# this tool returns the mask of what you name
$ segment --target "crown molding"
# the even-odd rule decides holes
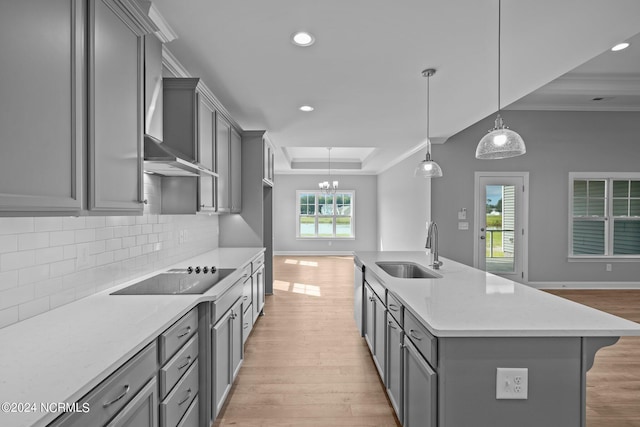
[[[171,27],[154,4],[151,4],[148,15],[150,19],[154,22],[158,29],[154,34],[164,43],[168,43],[178,38],[177,34]]]

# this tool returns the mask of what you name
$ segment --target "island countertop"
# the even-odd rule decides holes
[[[353,255],[365,265],[365,276],[373,274],[387,290],[399,298],[407,310],[417,317],[435,337],[602,337],[640,336],[640,324],[561,298],[539,290],[441,257],[444,263],[437,273],[443,277],[430,279],[406,279],[393,277],[380,268],[375,262],[394,261],[410,261],[430,269],[431,255],[420,251],[400,251],[364,252],[356,251]]]
[[[106,290],[10,326],[0,329],[0,340],[2,347],[0,354],[0,395],[3,401],[24,404],[35,404],[36,411],[15,413],[0,412],[0,426],[45,426],[61,413],[42,413],[39,408],[41,403],[75,402],[112,373],[126,361],[146,346],[168,327],[201,302],[214,301],[242,277],[242,267],[263,252],[264,248],[251,248],[219,248],[120,284]],[[238,269],[203,294],[197,295],[109,295],[115,291],[172,268],[185,268],[190,265],[214,265],[220,268],[233,268]]]

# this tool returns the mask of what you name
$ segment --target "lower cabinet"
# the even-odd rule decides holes
[[[385,305],[371,288],[368,284],[365,287],[365,301],[366,305],[364,309],[365,315],[365,338],[372,354],[374,362],[382,379],[385,379],[385,360],[386,344],[385,340],[386,328],[386,310]]]
[[[403,355],[404,371],[403,379],[404,381],[404,393],[403,426],[408,427],[433,427],[437,426],[436,410],[437,374],[429,365],[409,339],[405,340]]]
[[[157,382],[153,377],[143,388],[119,413],[107,426],[110,427],[154,427],[158,426],[157,404],[158,399],[157,394]]]
[[[263,310],[265,301],[265,268],[263,263],[257,269],[253,276],[254,280],[253,297],[253,321],[255,322]]]
[[[386,334],[387,338],[386,353],[386,360],[387,364],[385,385],[387,394],[400,422],[403,422],[403,333],[402,329],[396,320],[389,314],[387,318]]]
[[[212,328],[212,377],[213,409],[213,419],[215,419],[219,413],[230,390],[241,364],[243,357],[242,324],[242,298],[238,298],[233,305],[215,324]],[[242,284],[238,284],[234,286],[242,286]]]

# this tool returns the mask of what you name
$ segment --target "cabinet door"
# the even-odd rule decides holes
[[[232,310],[230,310],[212,327],[212,337],[213,379],[212,384],[214,412],[214,420],[222,407],[233,382],[231,366],[232,360]]]
[[[49,0],[45,1],[0,1],[0,50],[2,57],[0,64],[0,97],[3,107],[0,117],[0,212],[28,212],[71,213],[82,209],[82,162],[85,139],[84,102],[85,92],[83,83],[85,68],[84,41],[85,35],[84,16],[84,0]]]
[[[363,305],[364,315],[364,334],[365,340],[372,354],[374,354],[374,344],[375,322],[375,298],[374,294],[372,290],[369,286],[365,286],[365,301]]]
[[[373,354],[373,358],[380,375],[384,382],[385,376],[385,364],[386,342],[386,311],[384,303],[376,296],[374,294],[374,300],[373,304],[375,321],[374,331]]]
[[[264,307],[265,299],[265,295],[264,276],[265,268],[263,264],[257,271],[254,275],[254,284],[255,288],[254,289],[255,293],[253,297],[254,323],[257,319],[257,318],[261,313]]]
[[[157,384],[154,376],[144,387],[119,413],[106,427],[158,427],[158,411]]]
[[[214,129],[215,109],[200,95],[198,95],[198,149],[199,153],[198,160],[203,166],[215,171],[215,152]],[[214,184],[214,177],[203,173],[199,178],[199,196],[198,211],[215,211]]]
[[[231,157],[231,184],[230,182],[231,190],[231,213],[238,213],[242,211],[242,172],[241,157],[242,153],[241,142],[241,135],[233,128],[231,128],[231,141],[230,139],[231,149],[230,153]]]
[[[392,316],[387,315],[387,322],[386,363],[387,361],[386,373],[387,377],[385,382],[387,393],[398,418],[402,423],[403,415],[402,397],[403,381],[402,373],[403,363],[403,352],[402,345],[403,333],[402,329]]]
[[[404,380],[403,407],[404,405],[403,426],[408,427],[436,427],[436,390],[437,380],[436,373],[422,357],[412,343],[407,339],[404,343],[403,359],[404,365],[404,372],[403,376]]]
[[[88,116],[89,200],[88,209],[93,210],[142,213],[142,130],[144,105],[143,92],[143,37],[145,33],[128,15],[130,11],[123,9],[122,3],[112,0],[89,1],[89,112]]]
[[[223,212],[230,212],[230,134],[231,128],[229,123],[219,112],[216,116],[216,157],[217,171],[219,175],[217,186],[217,197],[218,211]]]
[[[239,299],[234,305],[231,310],[232,314],[231,318],[232,326],[232,340],[231,359],[232,381],[236,378],[243,360],[243,352],[244,348],[243,343],[243,320],[242,299]]]

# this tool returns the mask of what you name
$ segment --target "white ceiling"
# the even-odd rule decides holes
[[[167,46],[192,75],[201,77],[244,130],[267,129],[277,148],[276,171],[280,173],[302,173],[290,167],[297,160],[309,162],[309,172],[318,171],[327,156],[326,147],[344,147],[350,150],[332,152],[332,170],[336,161],[360,159],[362,173],[377,173],[423,147],[426,134],[426,83],[420,72],[427,67],[438,69],[430,81],[430,135],[436,144],[497,111],[497,0],[404,0],[396,3],[386,0],[152,0],[179,37]],[[637,109],[638,91],[640,41],[637,37],[631,47],[619,53],[606,52],[613,44],[630,39],[640,32],[640,0],[502,0],[502,107],[526,97],[508,108],[523,109],[579,109],[576,103],[593,105],[593,95],[606,97],[597,105],[620,103],[619,109]],[[297,30],[308,30],[316,36],[316,44],[305,49],[293,45],[288,38]],[[306,104],[316,107],[312,113],[302,113],[297,107]],[[364,151],[356,156],[352,152],[359,147]],[[600,89],[587,92],[595,83]]]

